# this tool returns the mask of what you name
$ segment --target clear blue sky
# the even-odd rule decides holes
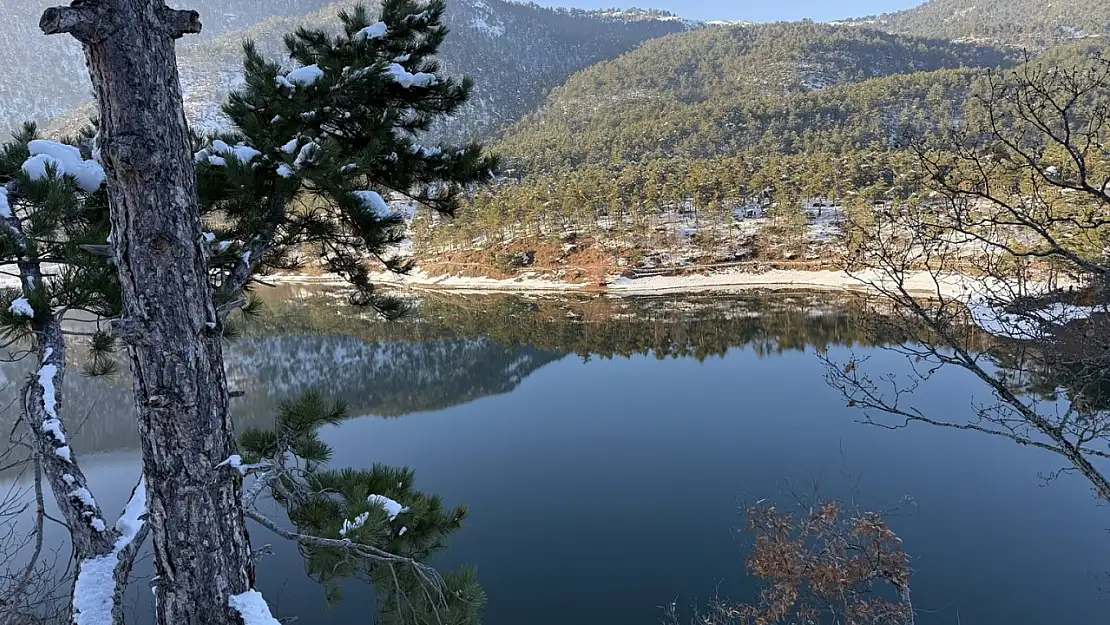
[[[635,6],[668,10],[686,18],[708,20],[716,19],[761,21],[794,20],[810,18],[820,22],[848,17],[856,17],[898,10],[921,4],[925,0],[545,0],[537,0],[537,4],[583,8],[588,9]]]

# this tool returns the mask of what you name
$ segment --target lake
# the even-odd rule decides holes
[[[840,498],[866,510],[889,510],[888,522],[913,560],[912,590],[919,624],[1104,623],[1110,565],[1110,509],[1097,503],[1086,481],[1069,475],[1047,483],[1043,477],[1061,468],[1060,459],[1045,451],[974,432],[920,426],[891,430],[861,423],[863,414],[826,383],[822,351],[838,363],[863,354],[872,370],[899,372],[910,366],[872,321],[882,311],[853,296],[827,292],[778,292],[629,299],[428,294],[411,321],[387,325],[348,308],[340,291],[286,285],[264,293],[268,306],[227,349],[229,380],[246,395],[235,402],[237,426],[265,423],[279,402],[312,387],[346,401],[357,416],[323,431],[334,451],[332,466],[407,465],[416,471],[416,487],[470,508],[467,522],[433,562],[444,569],[473,563],[489,599],[483,618],[488,625],[656,624],[672,601],[687,615],[716,596],[753,601],[760,585],[744,571],[751,537],[741,531],[744,507],[763,499],[789,506],[796,497]],[[139,473],[127,380],[70,377],[65,401],[88,412],[76,445],[103,507],[118,510]],[[259,527],[251,528],[252,541],[275,547],[259,568],[259,585],[277,614],[313,624],[370,623],[374,609],[370,587],[347,582],[342,601],[325,606],[323,590],[306,577],[301,556]],[[945,371],[916,393],[916,405],[932,415],[965,420],[989,390],[964,371]],[[136,613],[146,612],[150,592],[133,592]],[[3,374],[17,380],[22,364],[5,364]]]

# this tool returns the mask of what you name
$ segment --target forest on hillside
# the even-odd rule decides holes
[[[1083,39],[1106,37],[1110,32],[1110,0],[1055,0],[1048,2],[1041,0],[931,0],[911,9],[853,21],[895,32],[945,39],[985,42],[1008,47],[1042,50],[1057,44]]]
[[[942,142],[955,128],[985,125],[984,112],[977,99],[993,76],[1032,68],[1080,66],[1101,54],[1102,46],[1092,43],[1063,45],[1034,58],[989,47],[893,35],[858,27],[802,23],[713,28],[654,39],[630,53],[580,72],[551,94],[545,106],[508,130],[494,148],[507,163],[501,185],[475,196],[455,223],[417,224],[416,237],[432,250],[530,237],[565,239],[574,232],[609,237],[614,231],[631,233],[618,245],[686,247],[682,257],[691,262],[708,255],[723,261],[759,255],[747,217],[771,218],[762,241],[776,240],[773,254],[814,258],[827,254],[828,232],[812,219],[827,216],[819,205],[834,204],[842,221],[852,210],[864,215],[874,203],[927,200],[927,175],[916,152],[931,143]]]

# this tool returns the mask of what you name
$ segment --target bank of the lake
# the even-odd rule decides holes
[[[891,279],[880,272],[869,270],[854,272],[824,270],[770,269],[759,271],[739,269],[714,270],[694,269],[687,271],[637,277],[611,276],[600,282],[571,282],[551,278],[537,272],[525,272],[513,278],[501,278],[445,274],[432,276],[418,268],[407,274],[384,272],[372,274],[371,281],[376,284],[400,289],[500,293],[586,293],[625,296],[646,296],[681,293],[738,292],[763,289],[776,290],[804,289],[876,292],[876,286],[891,285]],[[970,276],[955,274],[938,275],[927,271],[916,271],[905,274],[903,285],[913,295],[966,298],[977,290],[978,280]],[[328,274],[312,275],[287,274],[270,277],[273,282],[313,284],[325,286],[346,284],[341,277]]]

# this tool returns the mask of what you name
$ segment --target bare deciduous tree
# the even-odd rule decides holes
[[[879,209],[852,227],[866,242],[850,270],[892,304],[893,325],[904,330],[906,341],[893,349],[907,357],[911,372],[903,375],[874,370],[863,357],[834,363],[826,354],[827,379],[853,405],[867,412],[866,422],[894,429],[919,423],[991,434],[1055,453],[1064,461],[1062,473],[1077,473],[1089,480],[1099,498],[1110,501],[1110,483],[1104,469],[1110,457],[1110,309],[1110,91],[1110,61],[1093,54],[1072,65],[1034,59],[1012,71],[989,75],[973,93],[964,122],[941,140],[917,143],[923,194],[914,201]],[[952,367],[962,369],[981,381],[986,391],[969,419],[925,413],[917,402],[940,370]],[[984,341],[981,328],[993,335]]]

